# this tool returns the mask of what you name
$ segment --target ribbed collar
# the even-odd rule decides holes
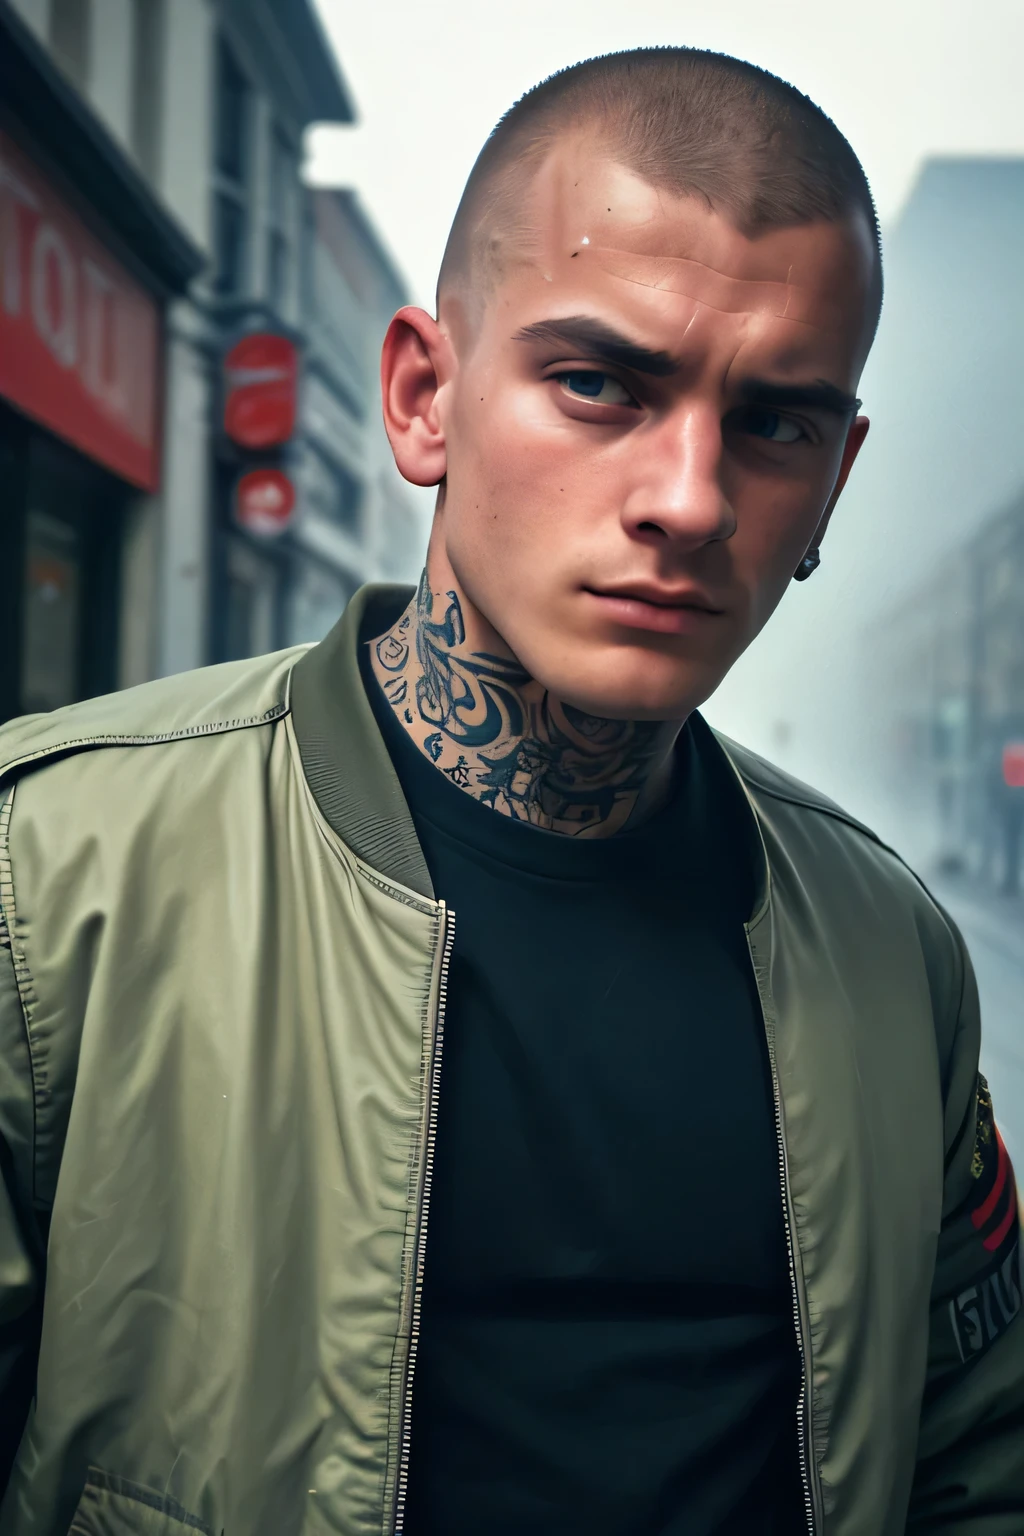
[[[291,710],[303,768],[310,790],[329,825],[355,854],[378,873],[429,899],[436,897],[405,797],[366,693],[358,660],[358,645],[388,631],[415,595],[413,586],[370,584],[358,590],[327,637],[303,656],[292,671]],[[742,749],[724,743],[695,712],[693,726],[700,738],[715,746],[749,793],[748,761],[758,763]],[[768,871],[755,811],[751,803],[748,832],[755,840],[760,905],[767,893]]]
[[[386,631],[410,602],[415,588],[391,585],[368,585],[360,589],[350,600],[340,620],[321,643],[305,654],[293,670],[291,689],[292,715],[303,768],[312,794],[329,825],[359,858],[383,875],[432,900],[435,894],[405,798],[368,700],[358,664],[358,644]]]

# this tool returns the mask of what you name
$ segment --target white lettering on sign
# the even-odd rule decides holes
[[[159,345],[158,310],[150,297],[106,254],[101,243],[58,198],[18,147],[0,135],[0,391],[40,420],[141,485],[152,484],[157,466],[155,395]]]
[[[118,367],[119,355],[129,367],[131,363],[131,337],[125,335],[125,316],[116,304],[116,290],[108,275],[92,259],[86,258],[81,265],[85,286],[83,314],[83,342],[82,377],[87,388],[97,399],[102,399],[112,413],[125,415],[129,409],[128,392],[130,380],[125,366]]]
[[[76,266],[67,245],[52,225],[40,221],[32,244],[30,261],[32,316],[36,331],[62,368],[72,368],[78,359],[78,287]]]

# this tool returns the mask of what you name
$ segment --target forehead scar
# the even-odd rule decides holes
[[[592,246],[580,252],[611,276],[654,290],[678,294],[722,313],[764,313],[774,317],[829,330],[841,330],[841,312],[838,305],[831,304],[788,282],[735,278],[689,258],[646,255],[612,248]]]

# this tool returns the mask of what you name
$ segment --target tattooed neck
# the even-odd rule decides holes
[[[420,749],[452,783],[503,815],[573,836],[608,836],[653,808],[667,792],[671,773],[671,745],[677,729],[674,724],[604,719],[557,701],[514,661],[468,647],[461,603],[456,593],[432,594],[424,571],[414,600],[396,624],[370,646],[373,671],[393,712]]]

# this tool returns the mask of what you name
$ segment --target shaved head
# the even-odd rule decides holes
[[[531,190],[540,169],[564,140],[578,137],[597,155],[616,161],[651,185],[672,195],[697,198],[751,239],[772,230],[815,222],[864,221],[874,248],[873,312],[876,323],[881,304],[881,259],[877,220],[868,182],[851,146],[829,118],[803,94],[768,72],[728,56],[688,48],[656,48],[617,53],[585,61],[553,75],[522,97],[493,129],[472,170],[452,225],[439,275],[438,306],[452,293],[471,311],[478,311],[512,264],[535,251],[538,234]]]
[[[458,210],[440,273],[438,317],[410,306],[395,315],[384,346],[382,385],[387,429],[401,473],[415,484],[439,486],[427,562],[430,592],[461,606],[469,648],[514,662],[549,695],[601,720],[680,721],[711,694],[819,547],[870,424],[859,412],[858,385],[879,316],[881,278],[877,223],[864,173],[845,139],[819,109],[783,81],[738,60],[686,48],[612,54],[567,69],[531,91],[498,123],[474,166]]]

